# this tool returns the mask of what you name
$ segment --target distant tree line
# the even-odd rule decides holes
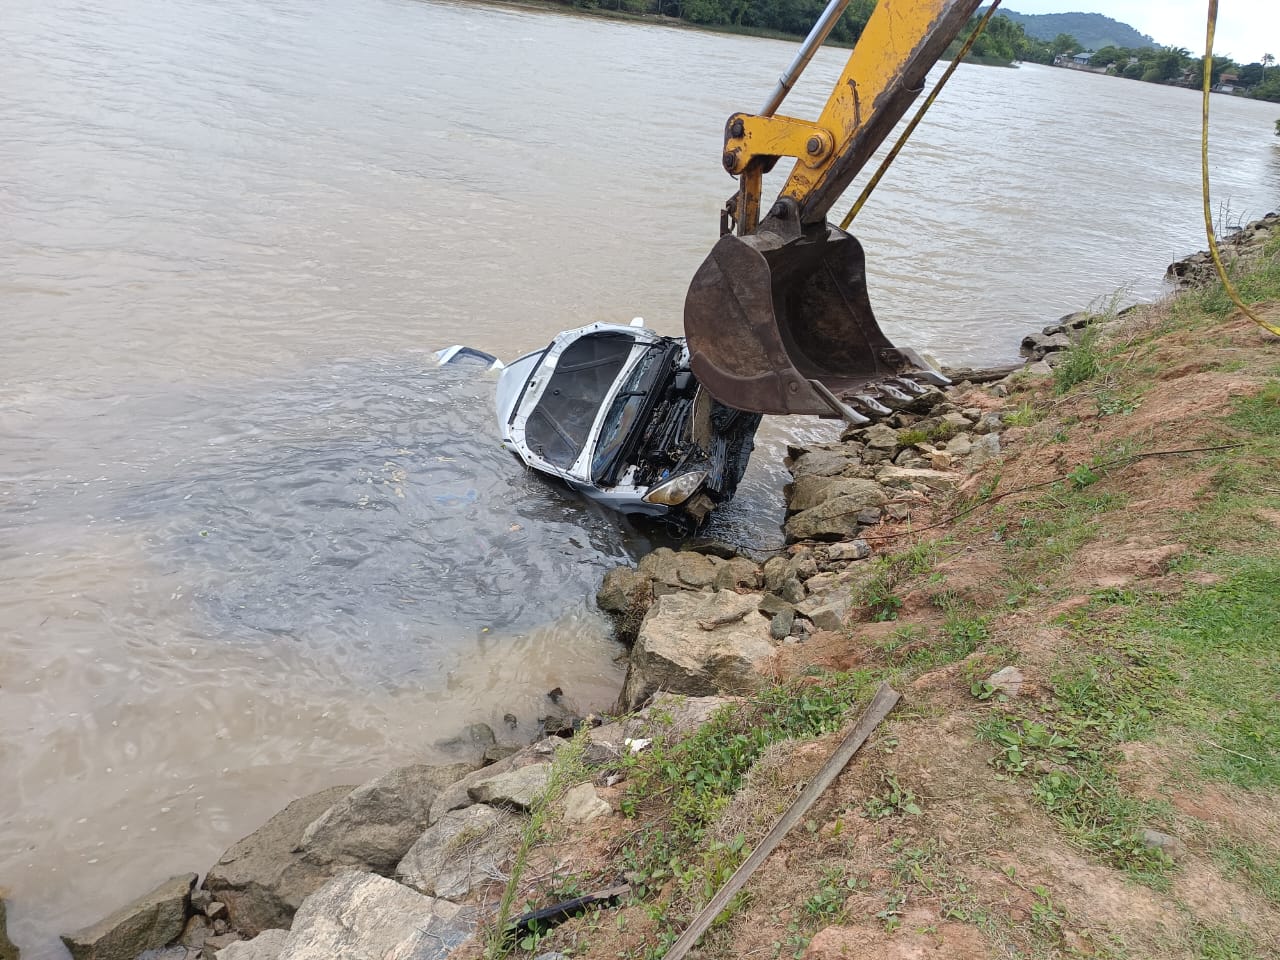
[[[1106,46],[1091,54],[1089,66],[1105,68],[1110,75],[1163,84],[1200,87],[1203,81],[1204,60],[1185,48],[1176,47],[1130,48]],[[1276,58],[1268,52],[1255,62],[1242,65],[1225,56],[1214,56],[1211,69],[1211,78],[1214,85],[1222,84],[1225,76],[1231,78],[1233,90],[1257,99],[1280,103],[1280,68],[1276,68]]]
[[[826,0],[557,0],[573,7],[675,18],[694,24],[731,30],[767,32],[801,37],[806,35],[825,8]],[[1203,61],[1184,48],[1149,46],[1131,48],[1106,45],[1092,54],[1088,64],[1106,68],[1110,74],[1149,82],[1199,86]],[[1031,62],[1049,64],[1058,56],[1087,52],[1071,34],[1060,33],[1051,41],[1029,36],[1021,24],[997,13],[973,47],[970,58],[983,63]],[[1256,62],[1243,66],[1226,57],[1213,57],[1213,81],[1217,85],[1224,74],[1236,75],[1235,84],[1251,97],[1280,102],[1280,70],[1269,53]],[[848,46],[856,42],[874,9],[876,0],[853,0],[831,33],[832,42]],[[975,16],[946,54],[953,57],[980,19]]]
[[[804,37],[827,6],[825,0],[558,0],[578,8],[655,15],[675,18],[697,25],[747,31],[753,30]],[[1029,37],[1020,26],[998,15],[975,44],[971,57],[978,60],[1008,62],[1018,60],[1050,64],[1055,54],[1061,52],[1054,43]],[[875,0],[852,0],[830,35],[836,44],[851,46],[859,38],[875,6]],[[966,37],[980,19],[974,16],[962,37]],[[956,41],[949,57],[962,41]]]

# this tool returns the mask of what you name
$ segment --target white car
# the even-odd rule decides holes
[[[587,497],[624,514],[663,518],[680,533],[691,533],[715,507],[731,499],[746,468],[760,416],[726,408],[701,388],[689,368],[689,355],[683,338],[663,337],[636,321],[629,325],[597,323],[560,333],[547,347],[501,366],[496,395],[496,409],[501,443],[529,467],[562,480]],[[495,360],[462,347],[441,351],[442,362]]]

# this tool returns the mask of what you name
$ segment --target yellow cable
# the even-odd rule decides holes
[[[984,30],[999,6],[1000,0],[994,0],[991,6],[944,73],[866,185],[840,224],[842,230],[847,229],[880,181],[885,173],[960,63],[970,51],[977,38]]]
[[[1203,212],[1209,251],[1219,277],[1229,298],[1248,318],[1274,335],[1280,336],[1280,327],[1267,322],[1245,305],[1228,276],[1220,256],[1212,221],[1210,197],[1209,166],[1208,156],[1210,96],[1213,60],[1212,54],[1218,6],[1217,0],[1209,0],[1207,26],[1206,47],[1203,65],[1203,90],[1201,151]]]

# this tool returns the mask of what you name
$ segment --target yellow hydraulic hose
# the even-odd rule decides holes
[[[1000,0],[994,0],[984,16],[913,117],[864,188],[840,224],[841,230],[846,230],[863,206],[918,125],[960,63],[966,56],[991,19],[999,5]]]
[[[1208,7],[1206,45],[1203,66],[1203,88],[1201,150],[1203,215],[1210,254],[1219,277],[1229,298],[1248,318],[1274,335],[1280,336],[1280,327],[1266,321],[1245,305],[1228,275],[1221,259],[1212,222],[1209,174],[1209,128],[1210,96],[1213,59],[1212,55],[1218,7],[1217,0],[1209,0]]]

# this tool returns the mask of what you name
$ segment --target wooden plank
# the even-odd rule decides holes
[[[828,760],[761,842],[697,916],[666,953],[664,960],[682,960],[744,885],[847,765],[857,751],[898,702],[901,695],[883,682],[856,725],[842,741]]]

